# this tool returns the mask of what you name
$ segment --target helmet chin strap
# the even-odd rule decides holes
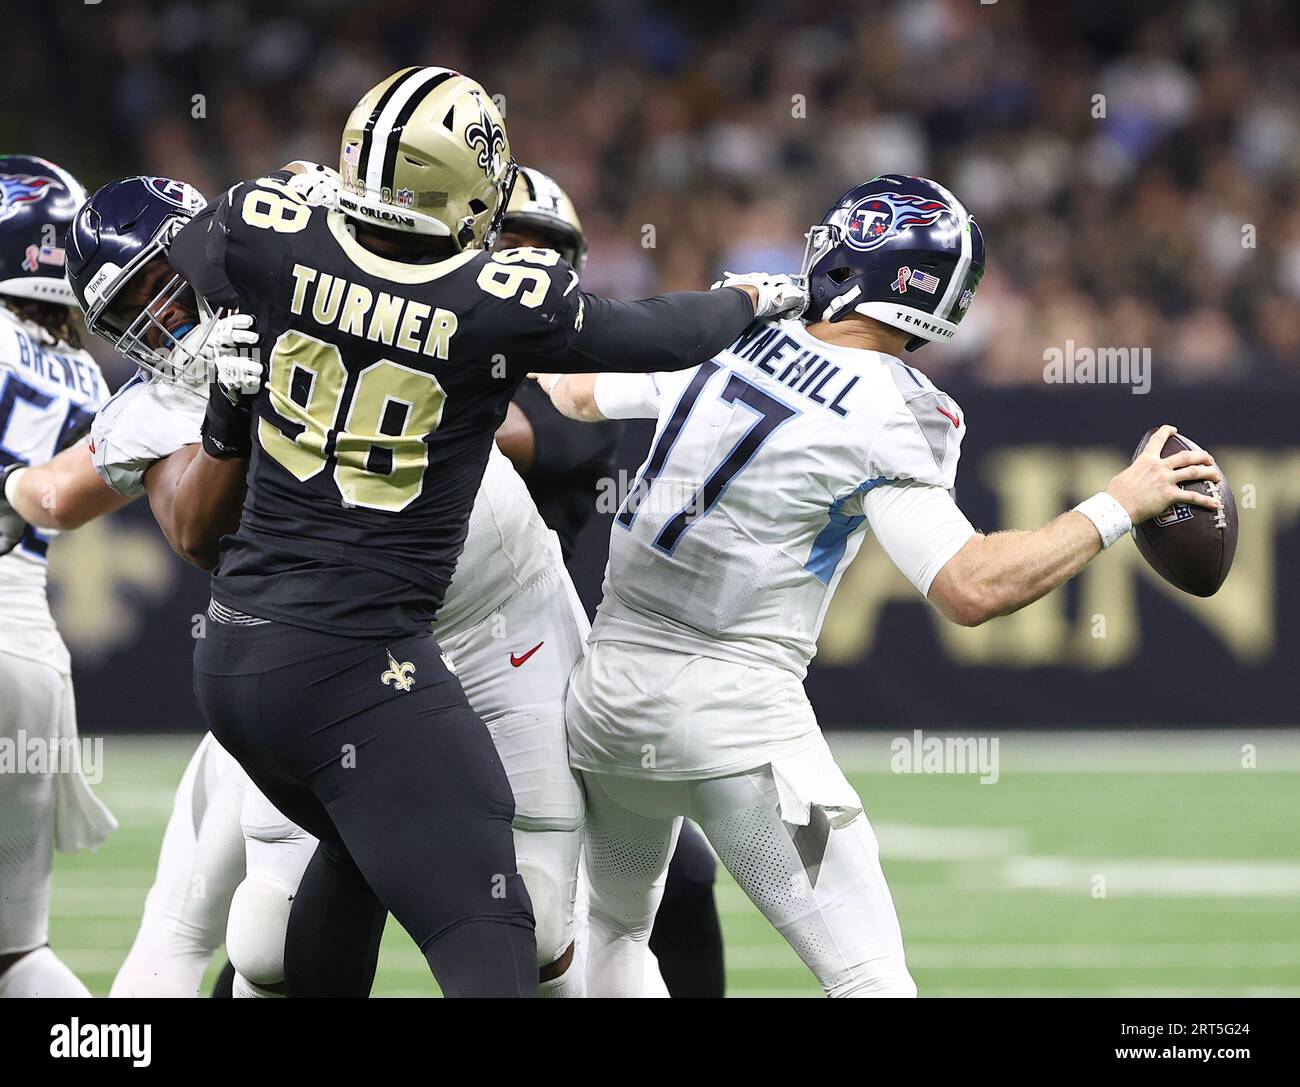
[[[849,310],[850,305],[862,292],[860,285],[855,284],[851,289],[834,298],[826,307],[823,313],[823,320],[834,321],[846,315]]]

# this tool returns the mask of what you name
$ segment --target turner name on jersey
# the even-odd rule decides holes
[[[865,500],[877,488],[953,487],[965,424],[959,406],[916,370],[890,355],[835,346],[813,336],[797,321],[755,325],[731,348],[691,371],[634,378],[603,374],[597,386],[597,402],[618,402],[619,416],[657,416],[654,444],[611,530],[610,565],[591,639],[636,643],[806,672],[830,598],[862,543],[870,513]],[[930,573],[912,578],[923,593]]]
[[[185,227],[172,244],[170,260],[208,301],[253,314],[268,369],[267,385],[254,401],[255,437],[241,526],[225,543],[213,584],[214,596],[224,604],[259,616],[351,635],[389,635],[427,628],[442,600],[466,534],[470,512],[494,438],[519,379],[566,354],[581,323],[582,299],[575,276],[555,251],[528,248],[489,253],[474,249],[427,266],[386,260],[357,244],[342,213],[308,206],[276,175],[237,185]],[[425,486],[430,471],[437,473],[438,487]]]

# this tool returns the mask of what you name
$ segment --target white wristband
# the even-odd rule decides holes
[[[1082,514],[1090,520],[1100,534],[1103,550],[1108,548],[1131,530],[1132,526],[1131,519],[1120,502],[1104,490],[1090,497],[1074,507],[1074,511]]]
[[[27,470],[26,467],[21,467],[9,473],[4,480],[4,500],[12,506],[11,488],[16,486],[16,480]]]

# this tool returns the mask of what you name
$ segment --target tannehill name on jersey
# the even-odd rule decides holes
[[[458,318],[453,312],[384,291],[376,292],[367,287],[296,262],[293,268],[294,288],[290,308],[295,315],[305,316],[325,327],[335,327],[341,332],[412,352],[418,352],[442,360],[448,360],[450,340],[458,328]]]
[[[848,373],[839,366],[792,338],[777,325],[756,324],[742,336],[730,350],[737,358],[748,362],[803,396],[811,402],[842,417],[849,413],[843,402],[860,379],[859,375]]]

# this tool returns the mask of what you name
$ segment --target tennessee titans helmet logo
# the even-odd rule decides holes
[[[808,285],[810,298],[804,321],[836,321],[855,313],[911,334],[904,347],[910,351],[925,342],[951,340],[971,304],[985,267],[984,236],[971,214],[951,192],[928,178],[886,173],[847,190],[809,231],[801,271]]]
[[[22,205],[41,201],[49,194],[52,185],[59,189],[65,188],[58,180],[47,176],[3,173],[0,177],[0,222],[17,213]]]
[[[202,197],[189,185],[183,182],[164,177],[153,176],[144,179],[149,190],[166,201],[185,211],[192,213],[204,207]]]
[[[933,225],[941,216],[955,214],[945,202],[909,194],[887,192],[868,197],[855,204],[848,214],[844,239],[851,247],[863,251],[874,250],[894,233],[911,227]]]

